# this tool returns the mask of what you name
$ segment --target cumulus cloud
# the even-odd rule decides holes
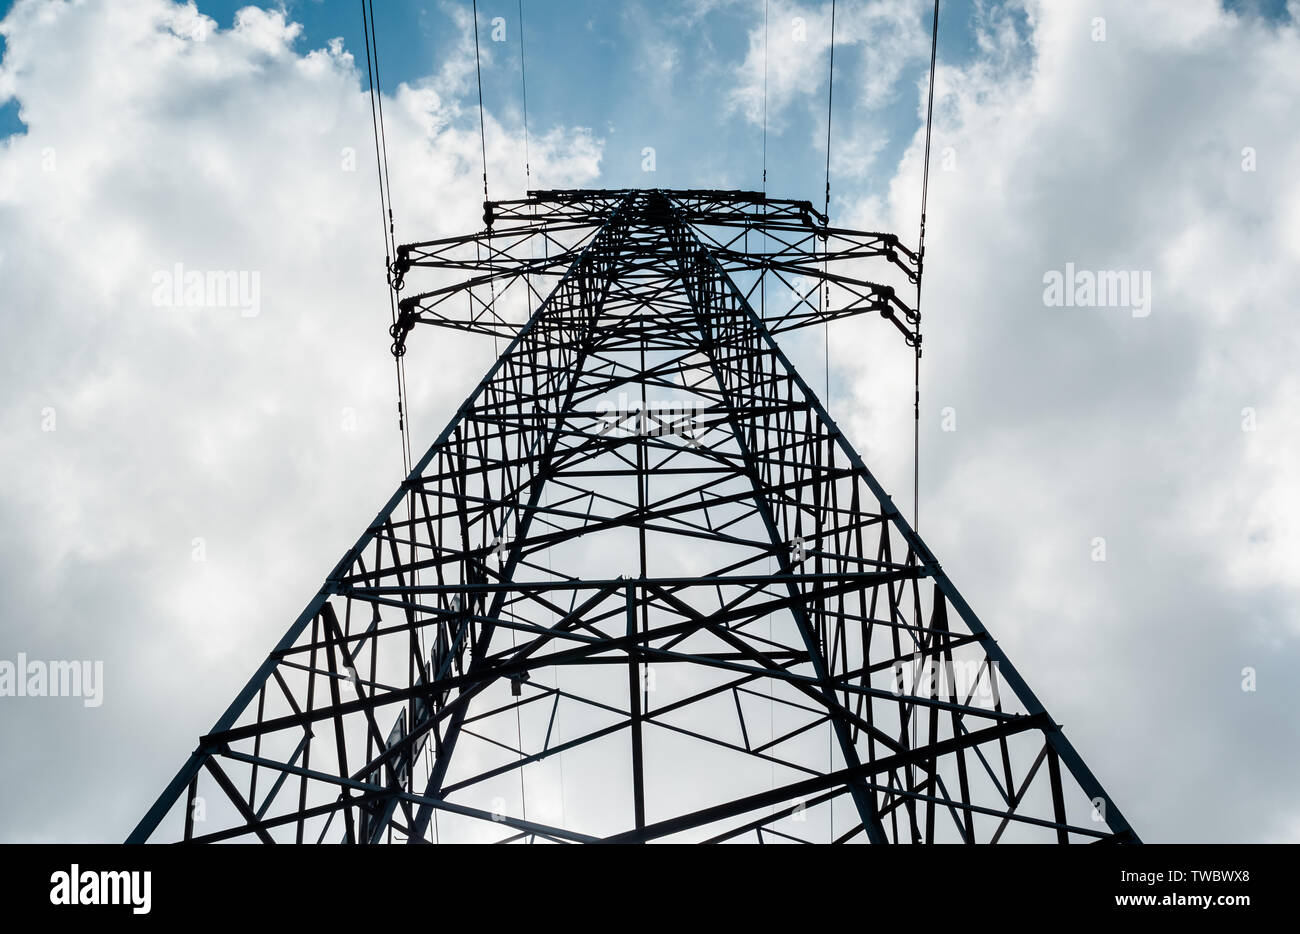
[[[1228,12],[1214,2],[1031,2],[985,6],[979,15],[976,58],[940,69],[928,229],[923,372],[921,530],[953,577],[1134,822],[1150,840],[1294,840],[1297,770],[1296,667],[1300,506],[1295,483],[1299,465],[1295,307],[1300,186],[1290,169],[1300,158],[1300,100],[1294,95],[1300,58],[1294,3],[1283,22]],[[874,320],[847,324],[832,359],[847,388],[851,430],[891,490],[911,491],[911,359]],[[1079,269],[1149,271],[1154,298],[1148,317],[1125,308],[1045,307],[1043,276],[1069,263]],[[845,223],[909,233],[916,230],[923,140],[919,131],[899,164],[886,197],[862,197],[846,211]],[[1247,668],[1258,674],[1257,691],[1241,689]],[[1097,539],[1104,539],[1106,561],[1093,561]],[[1097,17],[1104,19],[1105,41],[1095,41]]]
[[[1297,840],[1297,709],[1300,416],[1293,309],[1300,249],[1300,127],[1298,5],[1280,22],[1204,0],[992,0],[973,5],[970,55],[940,67],[928,238],[923,373],[921,530],[953,578],[1146,839]],[[123,0],[110,5],[19,2],[4,21],[0,94],[16,97],[28,132],[0,142],[1,413],[0,566],[6,598],[1,655],[104,659],[104,706],[10,699],[0,720],[4,783],[22,791],[6,810],[6,836],[16,839],[120,839],[271,645],[393,488],[399,463],[367,99],[352,51],[339,42],[304,51],[296,25],[281,12],[246,9],[230,28],[169,0]],[[919,206],[922,90],[915,78],[929,51],[927,3],[888,0],[837,9],[837,171],[882,174],[884,185],[837,181],[837,222],[914,237]],[[429,77],[396,88],[385,104],[399,239],[441,236],[480,225],[479,145],[468,18],[449,7],[460,43]],[[834,325],[831,408],[898,503],[911,491],[911,355],[886,323],[864,319]],[[808,120],[815,147],[823,145],[829,4],[770,3],[768,115],[775,132]],[[490,362],[491,346],[459,335],[416,333],[408,361],[416,444],[433,436]],[[1043,275],[1066,266],[1151,272],[1151,315],[1120,308],[1045,307]],[[259,313],[154,305],[155,273],[185,269],[260,272]],[[532,128],[533,177],[548,186],[589,184],[599,176],[602,141],[583,127]],[[760,4],[744,51],[719,94],[735,120],[761,123],[763,35]],[[512,114],[487,113],[486,133],[494,196],[522,189],[521,132]],[[882,140],[898,129],[882,110],[906,102],[910,140],[898,161]],[[819,376],[821,341],[791,348]],[[1258,690],[1242,691],[1245,668],[1255,669]],[[667,61],[647,46],[631,62]]]
[[[300,50],[300,28],[281,11],[246,8],[225,29],[187,3],[128,0],[114,4],[19,2],[0,26],[6,41],[0,91],[16,98],[27,130],[0,143],[0,296],[6,335],[0,343],[0,451],[7,477],[0,499],[0,564],[7,607],[2,631],[5,656],[105,659],[105,702],[95,711],[55,700],[9,699],[0,722],[4,782],[24,789],[25,801],[6,813],[6,836],[16,839],[122,838],[203,729],[214,719],[396,484],[401,465],[365,70],[341,41]],[[399,239],[424,239],[481,227],[481,168],[469,19],[456,12],[460,43],[432,76],[396,88],[384,102]],[[421,366],[418,334],[407,362],[416,442],[432,438],[490,362],[491,346],[442,338],[436,367]],[[533,174],[556,186],[588,184],[598,173],[603,143],[584,127],[542,126],[532,141]],[[159,307],[158,287],[181,270],[235,273],[259,284],[257,306]],[[522,129],[489,111],[485,127],[493,196],[517,196],[523,188]],[[125,790],[109,797],[90,792],[90,783]]]
[[[911,0],[879,0],[874,3],[837,5],[835,13],[836,86],[851,106],[837,118],[844,122],[839,131],[847,144],[838,146],[833,169],[838,173],[863,173],[886,142],[886,121],[881,119],[880,109],[900,93],[899,79],[907,67],[929,56],[929,21],[924,4]],[[759,127],[766,119],[770,133],[781,134],[790,127],[794,115],[805,112],[812,118],[814,143],[824,151],[826,130],[826,87],[828,79],[832,24],[832,3],[812,4],[777,0],[766,5],[767,24],[750,31],[746,56],[736,69],[736,81],[726,98],[729,111]]]

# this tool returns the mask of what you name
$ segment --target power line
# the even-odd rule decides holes
[[[762,146],[762,190],[765,197],[767,192],[767,155],[768,107],[769,35],[769,0],[764,0],[764,48],[763,71],[763,123]],[[767,271],[766,263],[760,273],[760,317],[766,323],[766,283]],[[774,713],[775,707],[773,685],[769,679],[768,689],[769,699],[769,741],[775,741]],[[767,208],[764,204],[763,249],[770,248],[766,223]],[[773,624],[771,610],[768,611],[768,641],[772,642]],[[770,766],[770,788],[775,789],[775,761]],[[773,559],[770,553],[767,559],[767,570],[770,575]],[[763,842],[761,829],[756,832],[760,843]]]
[[[917,327],[917,338],[915,346],[914,381],[914,500],[913,529],[919,529],[919,444],[920,402],[919,379],[921,353],[921,289],[924,265],[926,225],[934,95],[935,76],[937,56],[937,38],[939,18],[939,0],[934,0],[932,23],[932,43],[929,74],[926,128],[919,230],[916,303]]]
[[[391,319],[395,331],[397,319],[396,294],[401,281],[392,275],[396,249],[395,229],[382,102],[382,86],[380,77],[378,44],[373,14],[373,0],[367,9],[366,0],[362,0],[363,31],[367,57],[367,69],[380,196],[381,220],[386,219],[384,229],[386,277]],[[410,436],[409,412],[404,355],[395,354],[395,368],[397,387],[397,403],[404,481],[413,470]],[[407,496],[407,515],[414,521],[415,492],[410,489]],[[417,635],[422,664],[428,653],[422,628]],[[410,563],[415,566],[415,543],[413,535],[410,545]],[[416,585],[420,585],[420,570],[413,566],[412,576]],[[441,839],[436,814],[434,820],[434,841]],[[431,768],[431,761],[426,754],[426,767]]]
[[[484,201],[484,215],[490,267],[495,255],[492,244],[492,218],[490,204],[486,152],[485,113],[484,109],[477,8],[477,0],[473,0],[473,9],[476,75],[479,113]],[[526,76],[524,72],[524,60],[522,0],[518,2],[520,36],[521,78],[523,84],[525,143],[525,160],[526,178],[530,173],[529,164],[526,107]],[[519,695],[515,695],[515,708],[519,759],[523,760],[521,716]],[[522,814],[526,818],[526,799],[525,768],[521,765],[519,775]],[[489,319],[495,321],[495,284],[489,279]],[[507,530],[504,524],[499,531],[500,540],[504,543]],[[500,355],[498,337],[493,333],[494,350]],[[481,262],[481,253],[476,239],[476,256]],[[512,629],[512,649],[515,643],[515,634]]]
[[[374,52],[374,85],[375,93],[372,99],[377,100],[383,170],[383,182],[387,199],[388,230],[390,242],[395,252],[395,237],[390,178],[387,156],[382,99],[382,85],[379,68],[379,55],[373,13],[373,0],[371,0],[369,14],[371,42]]]
[[[917,260],[916,331],[914,364],[913,499],[913,530],[919,530],[919,460],[920,390],[919,385],[921,349],[921,287],[924,264],[924,245],[929,169],[931,146],[935,67],[937,55],[937,39],[939,0],[935,0],[932,21],[932,43],[929,73],[926,127]],[[913,746],[916,741],[916,709],[913,705],[910,717]],[[913,679],[918,674],[918,666],[913,664]]]
[[[836,7],[835,0],[832,0],[830,35],[829,71],[828,88],[826,176],[824,214],[829,219],[830,179],[831,151],[831,124],[833,93],[835,34],[835,27]]]
[[[824,216],[828,226],[829,218],[831,150],[835,33],[836,3],[832,0],[830,31],[826,153]],[[824,319],[823,324],[824,352],[824,397],[826,405],[830,405],[829,388],[829,321]],[[827,258],[823,257],[823,287],[819,289],[821,311],[828,316],[830,300],[827,278]]]
[[[530,132],[529,134],[524,23],[522,0],[518,0],[521,82],[524,138],[525,148],[525,196],[531,189]],[[529,240],[531,258],[536,259],[535,238],[530,235]],[[530,277],[526,274],[525,281],[526,293],[531,295],[533,287]],[[536,220],[536,203],[531,206],[532,218]]]
[[[831,166],[831,135],[833,94],[836,3],[832,0],[830,33],[827,124],[826,163],[824,216],[829,227],[830,174]],[[829,380],[829,335],[830,289],[828,274],[828,262],[829,248],[824,250],[823,267],[823,287],[819,291],[824,292],[823,310],[824,368],[825,387],[824,392],[825,405],[828,409],[830,405]],[[827,750],[828,772],[833,769],[833,751],[834,728],[830,725]],[[834,841],[834,798],[829,801],[829,841]]]
[[[769,0],[764,1],[764,46],[763,77],[763,124],[762,147],[762,189],[765,196],[767,191],[767,141],[768,119],[768,45],[769,41],[768,14]]]
[[[489,260],[493,255],[491,238],[492,224],[486,154],[486,141],[478,27],[477,0],[473,1],[475,55],[481,146],[484,201],[484,220],[488,242]],[[495,320],[495,286],[493,280],[489,279],[489,287],[490,295],[488,309],[490,320]],[[499,337],[494,333],[493,338],[494,350],[499,357]],[[476,239],[476,259],[482,260],[479,243]]]
[[[525,161],[526,191],[530,186],[531,178],[530,161],[527,93],[524,32],[524,22],[522,4],[522,0],[518,0],[518,8],[520,43],[521,84],[522,88],[523,122],[525,149]]]
[[[489,201],[486,153],[484,111],[480,58],[477,9],[477,0],[473,0],[475,54],[477,85],[481,144],[483,188],[484,192],[485,210],[487,201]],[[488,223],[489,229],[492,224]]]
[[[362,0],[361,7],[367,66],[367,70],[381,214],[381,225],[384,242],[391,324],[396,327],[397,313],[392,265],[395,253],[395,231],[386,146],[386,130],[384,125],[379,65],[379,54],[373,16],[373,5]],[[404,361],[401,356],[395,356],[395,367],[397,390],[397,405],[404,477],[409,474],[412,466]]]

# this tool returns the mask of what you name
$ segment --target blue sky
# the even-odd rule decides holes
[[[751,30],[764,20],[762,0],[692,0],[667,3],[525,0],[523,7],[529,119],[533,132],[557,125],[591,126],[606,142],[597,187],[641,187],[647,184],[641,169],[643,147],[654,146],[658,158],[654,186],[762,188],[762,131],[727,106],[725,94],[732,72],[744,59]],[[375,22],[381,53],[381,81],[390,94],[399,82],[419,81],[435,71],[460,39],[452,10],[472,8],[460,0],[392,0],[376,5]],[[818,54],[821,82],[768,133],[768,190],[775,195],[810,199],[820,205],[824,192],[828,57]],[[478,5],[484,106],[520,120],[522,96],[517,1],[486,0]],[[359,4],[348,0],[289,0],[268,9],[280,9],[303,29],[294,45],[300,52],[321,47],[338,36],[360,61],[364,50]],[[925,79],[926,61],[906,62],[901,85],[872,116],[882,143],[879,166],[895,165],[919,123],[916,99],[900,88]],[[942,3],[939,56],[944,65],[968,64],[977,53],[975,27],[983,3]],[[876,51],[859,43],[840,45],[836,53],[837,95],[833,95],[831,149],[837,149],[835,130],[845,131],[845,120],[864,107],[852,81]],[[647,28],[661,33],[677,57],[662,83],[647,76],[657,47],[645,44]],[[845,189],[878,193],[889,178],[884,172],[835,176],[832,172],[832,198]],[[1286,0],[1221,0],[1225,9],[1285,21]],[[197,9],[228,29],[246,3],[240,0],[200,0]],[[0,102],[0,136],[22,131],[17,101]],[[917,36],[927,39],[928,3],[918,0]],[[505,42],[492,41],[493,20],[506,20]],[[791,28],[786,20],[770,18],[770,35]],[[0,16],[14,3],[2,0]]]
[[[921,434],[922,533],[951,576],[1146,840],[1300,840],[1300,581],[1300,333],[1293,313],[1300,290],[1300,2],[1197,0],[944,0],[935,131],[936,160],[931,176]],[[237,3],[198,3],[215,30],[170,0],[70,4],[3,1],[0,128],[0,450],[8,481],[0,490],[0,655],[104,660],[104,706],[0,700],[0,784],[15,790],[0,808],[1,837],[19,840],[120,840],[396,485],[399,461],[368,107],[358,2],[295,3],[236,21]],[[761,2],[525,3],[530,129],[542,185],[758,187],[761,129],[748,115]],[[460,233],[481,224],[478,116],[464,3],[382,2],[376,4],[399,240]],[[832,216],[849,225],[916,237],[921,93],[930,40],[926,0],[841,0],[836,55]],[[830,410],[887,490],[905,501],[911,488],[911,354],[865,315],[830,329]],[[804,15],[810,35],[773,67],[769,192],[821,202],[825,154],[826,48],[816,30],[830,4],[774,0],[772,27]],[[464,334],[417,332],[407,357],[414,448],[434,438],[492,361],[492,346]],[[480,6],[493,197],[513,196],[522,161],[515,1]],[[260,271],[259,316],[156,307],[150,280],[180,261],[188,269]],[[1150,272],[1154,310],[1047,307],[1042,277],[1066,266]],[[815,386],[825,359],[818,336],[786,348]],[[507,18],[508,43],[490,42],[491,17]],[[656,147],[656,173],[641,172],[642,147]],[[1240,688],[1245,667],[1258,670],[1258,692]],[[1089,557],[1098,536],[1109,544],[1104,564]],[[1094,17],[1107,19],[1106,42],[1091,38]],[[196,537],[207,542],[205,563],[191,560]]]
[[[587,125],[606,141],[598,187],[645,186],[641,149],[653,145],[657,158],[655,186],[761,188],[762,131],[727,106],[726,90],[749,45],[749,32],[764,20],[763,2],[614,3],[589,0],[566,2],[524,0],[529,127],[535,132],[554,125]],[[383,87],[391,94],[399,82],[419,81],[437,69],[460,40],[452,9],[470,10],[470,3],[393,0],[375,5]],[[820,206],[824,191],[827,56],[818,49],[819,84],[768,131],[769,192],[812,200]],[[487,0],[479,4],[484,106],[518,121],[522,97],[517,3]],[[338,36],[361,63],[363,44],[359,4],[348,0],[285,3],[286,16],[303,27],[294,47],[301,52],[322,47]],[[925,79],[925,61],[908,61],[903,82],[875,116],[886,142],[880,165],[894,165],[918,124],[917,100],[900,88]],[[837,49],[832,138],[862,106],[851,78],[868,64],[863,44],[841,44]],[[975,50],[971,25],[976,8],[964,2],[944,4],[939,56],[951,65],[968,61]],[[228,29],[245,2],[201,0],[197,9]],[[678,57],[662,81],[652,77],[656,47],[644,45],[648,28]],[[832,191],[877,187],[889,178],[884,175],[832,178]],[[22,130],[16,101],[0,106],[0,135]],[[928,40],[929,19],[918,2],[915,39]],[[495,17],[506,19],[506,42],[491,41]],[[772,36],[791,30],[787,19],[768,19]]]

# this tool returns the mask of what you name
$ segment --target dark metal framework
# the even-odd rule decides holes
[[[471,235],[402,246],[390,274],[395,289],[418,275],[428,288],[401,300],[393,353],[401,355],[416,323],[510,338],[504,352],[136,828],[129,840],[396,841],[1099,841],[1137,842],[1126,820],[792,365],[773,335],[865,311],[879,312],[915,346],[919,317],[898,295],[919,278],[919,258],[890,235],[832,228],[809,203],[727,191],[565,191],[485,205],[486,229]]]

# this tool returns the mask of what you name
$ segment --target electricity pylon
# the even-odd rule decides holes
[[[433,324],[509,340],[498,359],[136,828],[129,840],[355,842],[539,841],[1138,841],[1129,824],[790,362],[774,335],[862,312],[879,312],[916,348],[920,317],[899,296],[920,277],[920,259],[891,235],[832,228],[810,204],[739,191],[568,190],[485,204],[486,229],[472,235],[401,246],[389,275],[397,290],[416,274],[430,287],[403,300],[392,332],[399,357],[415,324]]]

